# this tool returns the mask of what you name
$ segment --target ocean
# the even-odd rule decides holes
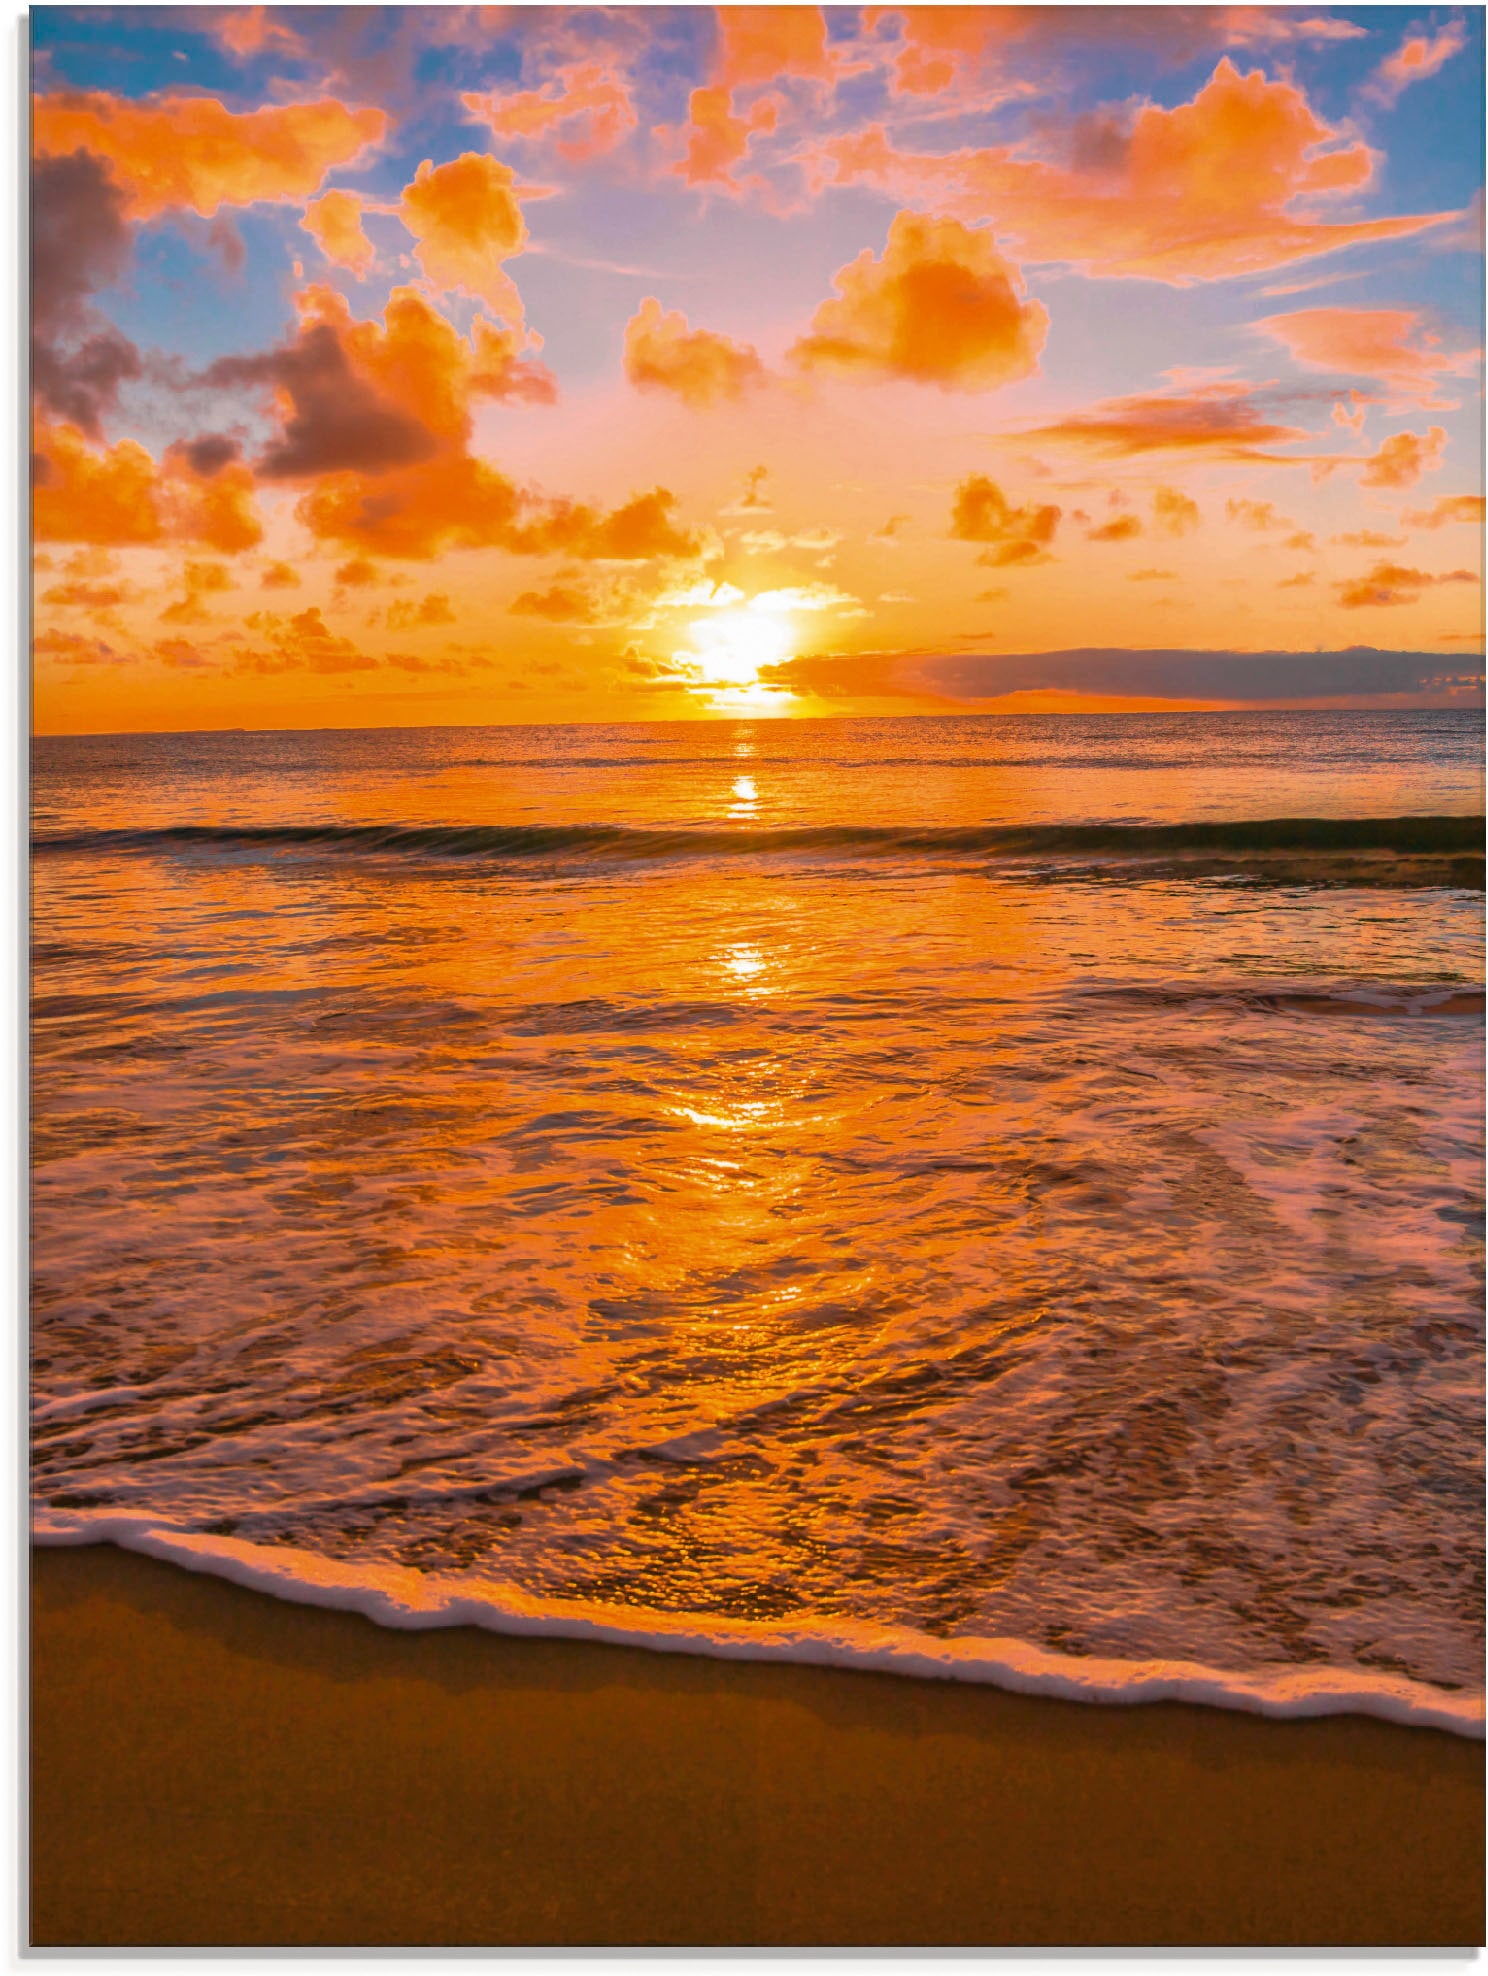
[[[33,744],[33,1519],[39,1543],[117,1542],[296,1599],[356,1607],[388,1625],[468,1623],[693,1651],[884,1667],[1111,1702],[1174,1696],[1284,1715],[1353,1710],[1483,1733],[1483,734],[1477,712],[927,718],[47,738]]]

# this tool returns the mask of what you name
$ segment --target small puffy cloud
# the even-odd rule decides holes
[[[1295,523],[1288,518],[1277,513],[1273,504],[1245,498],[1232,498],[1226,501],[1226,512],[1229,519],[1252,531],[1265,532],[1286,528],[1295,528]]]
[[[1108,522],[1089,531],[1086,539],[1092,542],[1117,542],[1131,539],[1142,534],[1142,523],[1136,515],[1128,513],[1119,515]]]
[[[1330,536],[1330,545],[1337,546],[1372,548],[1382,548],[1402,546],[1408,537],[1388,535],[1378,531],[1364,529]]]
[[[1438,575],[1387,562],[1379,562],[1364,576],[1335,584],[1340,606],[1346,609],[1393,606],[1415,603],[1425,588],[1441,585],[1479,582],[1479,578],[1471,571],[1459,570]]]
[[[1173,570],[1157,567],[1149,567],[1131,573],[1128,580],[1135,582],[1159,581],[1172,580],[1176,574]]]
[[[357,648],[353,642],[332,632],[325,624],[319,607],[312,607],[286,620],[274,619],[260,620],[260,627],[268,632],[268,649],[240,654],[233,669],[241,673],[275,674],[293,671],[306,671],[318,674],[337,674],[375,669],[377,661]]]
[[[356,557],[338,567],[335,573],[335,582],[340,586],[351,588],[373,587],[380,579],[376,565],[364,557]]]
[[[904,380],[937,385],[943,390],[985,391],[1036,372],[1048,328],[1048,311],[1026,297],[1020,272],[999,253],[990,231],[903,211],[894,218],[881,258],[867,248],[834,278],[839,294],[821,305],[807,334],[792,347],[791,358],[806,369],[878,381]]]
[[[36,631],[32,641],[32,657],[37,662],[70,667],[121,664],[131,655],[117,649],[95,635],[47,627]]]
[[[1461,523],[1482,527],[1485,517],[1485,500],[1482,495],[1440,496],[1429,510],[1405,512],[1401,516],[1401,524],[1409,528],[1437,529],[1445,525]]]
[[[1446,433],[1441,427],[1431,426],[1425,434],[1406,432],[1394,435],[1385,441],[1377,453],[1365,462],[1359,479],[1362,486],[1394,488],[1414,486],[1423,472],[1438,470],[1446,443]]]
[[[858,598],[834,585],[815,582],[808,584],[776,588],[758,593],[749,600],[750,608],[763,612],[819,612],[832,611],[843,615],[858,616],[867,614]]]
[[[1360,92],[1364,97],[1384,107],[1391,107],[1411,84],[1430,78],[1466,45],[1466,28],[1459,17],[1451,21],[1435,33],[1416,33],[1409,35],[1399,48],[1384,59]]]
[[[443,290],[462,290],[484,301],[497,317],[520,325],[523,307],[515,287],[501,263],[523,251],[528,232],[514,188],[515,173],[489,154],[469,152],[439,167],[424,159],[411,183],[403,189],[398,216],[419,243],[415,252],[426,277]]]
[[[764,381],[768,374],[754,349],[704,328],[691,329],[681,311],[664,312],[656,297],[647,297],[625,328],[624,366],[627,379],[639,388],[669,391],[697,410],[740,399],[748,388]]]
[[[1331,416],[1334,424],[1362,435],[1366,420],[1368,408],[1382,402],[1379,397],[1350,389],[1345,400],[1336,401],[1333,406]]]
[[[1322,307],[1264,318],[1255,327],[1286,347],[1295,361],[1310,369],[1371,379],[1387,387],[1390,400],[1433,408],[1450,403],[1439,396],[1443,378],[1474,374],[1481,362],[1481,350],[1445,352],[1416,311]],[[1335,419],[1342,424],[1354,424],[1349,413],[1339,416],[1335,407]]]
[[[388,629],[416,629],[451,624],[456,622],[448,594],[431,592],[416,603],[411,600],[398,600],[388,607],[385,620]]]
[[[1199,527],[1201,517],[1199,507],[1189,496],[1174,488],[1160,485],[1154,491],[1152,506],[1153,525],[1156,532],[1171,536],[1183,536]]]
[[[333,264],[349,269],[360,279],[369,271],[375,260],[375,248],[362,227],[363,203],[354,193],[334,189],[308,204],[300,224],[315,240],[325,258]]]
[[[184,595],[161,612],[161,621],[176,624],[190,624],[208,621],[210,615],[202,603],[204,597],[232,590],[237,587],[225,565],[219,563],[187,561],[181,573]]]
[[[1059,506],[1030,504],[1018,508],[1009,503],[1000,487],[985,476],[973,474],[959,485],[951,516],[950,534],[956,539],[988,545],[977,561],[991,568],[1047,561],[1049,548],[1062,514]]]
[[[1282,546],[1286,549],[1300,553],[1311,553],[1315,551],[1316,541],[1312,533],[1304,530],[1297,530],[1286,539]]]
[[[764,491],[769,477],[769,469],[761,464],[749,470],[745,477],[744,489],[738,498],[719,512],[725,517],[766,515],[773,512],[773,505]]]
[[[161,95],[134,99],[101,91],[66,91],[38,95],[33,102],[33,144],[36,152],[60,155],[83,149],[110,162],[130,219],[143,220],[178,207],[211,218],[222,206],[303,200],[318,189],[328,171],[351,162],[383,137],[389,120],[381,108],[351,107],[335,99],[272,105],[237,113],[213,96]]]
[[[779,554],[792,550],[798,550],[819,555],[827,555],[839,546],[844,538],[840,531],[826,528],[816,528],[789,533],[776,529],[760,529],[743,531],[737,536],[738,545],[748,554]]]
[[[273,561],[264,570],[260,580],[262,589],[274,590],[300,587],[302,579],[296,570],[285,561]]]
[[[676,496],[660,486],[631,500],[605,516],[578,506],[562,506],[547,523],[538,525],[538,535],[550,530],[554,546],[572,556],[593,560],[642,561],[660,557],[689,558],[698,554],[702,543],[696,533],[682,526],[675,518]]]
[[[542,591],[530,590],[519,594],[507,608],[513,615],[534,616],[556,623],[590,623],[595,621],[596,597],[591,587],[580,581],[558,580]]]
[[[129,586],[115,582],[93,582],[82,579],[73,579],[52,585],[40,593],[40,602],[55,608],[83,610],[92,613],[103,613],[113,610],[133,594]]]
[[[297,33],[283,21],[281,8],[271,11],[261,4],[248,7],[215,9],[202,18],[202,23],[222,47],[242,59],[250,59],[268,50],[283,56],[298,57],[306,54],[305,44]]]
[[[463,94],[461,103],[472,118],[485,124],[498,139],[534,142],[552,137],[558,155],[573,163],[581,163],[613,150],[637,125],[635,109],[622,75],[600,61],[570,64],[556,72],[542,88],[501,95]]]
[[[1275,585],[1279,589],[1286,589],[1310,587],[1315,583],[1314,573],[1310,571],[1303,571],[1281,580]]]
[[[773,98],[762,98],[742,114],[735,114],[728,89],[707,86],[692,91],[689,98],[689,120],[680,133],[684,154],[670,167],[690,185],[714,185],[739,191],[733,168],[743,160],[754,138],[775,128],[779,109]],[[658,135],[665,137],[671,133],[659,130]]]

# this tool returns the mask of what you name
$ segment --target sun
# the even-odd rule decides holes
[[[780,664],[793,655],[793,638],[789,626],[777,612],[751,605],[711,613],[690,627],[693,649],[676,656],[693,671],[715,708],[756,712],[786,709],[794,698],[786,689],[762,683],[761,670]]]

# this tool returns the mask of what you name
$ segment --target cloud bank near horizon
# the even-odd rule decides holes
[[[1485,671],[1481,653],[1446,659],[1440,653],[1391,651],[1362,646],[1330,651],[1272,652],[1087,647],[1053,652],[874,655],[861,660],[801,659],[778,669],[783,682],[829,698],[937,699],[971,705],[1021,696],[1063,695],[1082,700],[1127,700],[1272,706],[1406,701],[1464,707],[1483,706]]]

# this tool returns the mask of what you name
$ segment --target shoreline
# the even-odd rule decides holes
[[[1066,1655],[1011,1638],[951,1637],[819,1621],[805,1629],[647,1611],[542,1603],[508,1587],[472,1590],[465,1580],[385,1565],[369,1570],[291,1547],[253,1543],[233,1535],[188,1533],[126,1515],[105,1515],[31,1536],[33,1549],[108,1545],[294,1604],[352,1613],[383,1627],[419,1632],[469,1627],[504,1637],[582,1643],[735,1662],[753,1661],[990,1686],[1011,1693],[1109,1708],[1176,1702],[1288,1720],[1357,1715],[1411,1727],[1433,1728],[1481,1742],[1485,1736],[1483,1698],[1392,1674],[1365,1677],[1349,1669],[1301,1665],[1246,1673],[1192,1662]]]
[[[1462,1736],[1355,1715],[1280,1720],[1167,1700],[1121,1707],[1024,1695],[985,1685],[768,1660],[721,1659],[462,1627],[398,1630],[328,1606],[299,1604],[104,1544],[32,1549],[30,1938],[35,1946],[1418,1946],[1475,1947],[1483,1942],[1483,1745]]]

